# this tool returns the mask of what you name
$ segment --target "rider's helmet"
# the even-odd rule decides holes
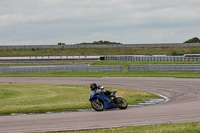
[[[90,87],[91,91],[95,91],[93,90],[97,89],[97,84],[96,83],[92,83],[91,85],[90,83]]]

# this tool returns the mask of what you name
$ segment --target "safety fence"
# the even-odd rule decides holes
[[[11,63],[22,64],[37,63],[57,63],[62,62],[60,63],[67,62],[69,63],[70,62],[90,62],[97,61],[95,59],[85,60],[81,59],[79,60],[65,59],[60,60],[58,59],[53,60],[55,59],[48,60],[44,59],[42,60],[0,60],[0,63],[7,63],[7,64]]]
[[[120,61],[135,62],[200,62],[200,57],[194,57],[178,56],[161,56],[163,55],[159,56],[146,56],[143,55],[139,56],[105,56],[104,60],[113,61]]]
[[[45,60],[56,59],[72,59],[76,60],[85,59],[98,59],[101,57],[99,56],[31,56],[29,57],[0,57],[0,60],[42,60],[47,59]]]
[[[29,57],[0,57],[0,63],[41,63],[58,62],[90,62],[98,60],[100,60],[100,56],[31,56]]]
[[[62,71],[79,72],[119,72],[124,71],[124,65],[113,65],[97,66],[70,66],[70,65],[68,66],[51,67],[45,66],[47,67],[43,66],[18,66],[4,67],[0,67],[0,72],[3,73],[31,73],[36,72],[34,73],[45,72],[55,72]]]
[[[94,66],[85,66],[87,65],[79,66],[72,66],[68,65],[70,66],[59,66],[55,67],[47,66],[12,66],[8,67],[4,66],[5,67],[0,67],[0,72],[3,73],[29,73],[50,72],[66,71],[73,72],[123,72],[124,70],[124,65],[112,65]],[[161,65],[128,65],[128,71],[154,71],[173,72],[200,72],[200,64],[163,64]]]
[[[169,72],[200,72],[200,64],[166,64],[162,65],[129,65],[128,67],[128,71],[154,71]]]

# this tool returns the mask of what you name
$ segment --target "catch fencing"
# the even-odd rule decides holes
[[[72,66],[68,65],[70,66],[49,67],[41,66],[38,67],[38,66],[33,67],[35,66],[16,66],[4,67],[0,67],[0,72],[3,73],[32,73],[49,72],[56,72],[61,71],[78,72],[119,72],[124,71],[124,65],[113,65],[97,66]]]
[[[165,72],[200,72],[200,65],[198,64],[165,64],[163,65],[129,65],[128,68],[129,71],[156,71],[160,72],[158,71]]]
[[[113,60],[111,61],[120,61],[135,62],[200,62],[200,57],[194,57],[178,56],[146,56],[140,55],[142,56],[105,56],[105,58],[104,59],[109,61]]]

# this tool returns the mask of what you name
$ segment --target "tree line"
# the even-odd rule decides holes
[[[119,44],[123,44],[119,42],[114,42],[99,40],[101,41],[88,42],[84,42],[76,44],[77,45],[86,45],[99,44],[116,44],[114,45]],[[200,43],[200,39],[198,37],[194,37],[184,42],[185,43]],[[56,45],[65,45],[67,44],[63,43],[60,42]]]

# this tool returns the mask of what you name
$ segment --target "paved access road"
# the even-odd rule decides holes
[[[200,79],[187,79],[165,78],[81,78],[73,77],[75,78],[65,77],[29,77],[31,78],[23,77],[16,77],[18,78],[10,77],[0,77],[0,83],[6,83],[10,82],[21,83],[30,83],[53,84],[73,84],[88,85],[91,83],[95,82],[104,86],[119,87],[134,89],[143,90],[160,94],[166,96],[170,99],[169,102],[155,105],[139,107],[129,107],[125,110],[111,110],[100,112],[93,111],[81,112],[62,113],[48,114],[31,115],[17,116],[0,116],[0,133],[9,132],[30,132],[53,131],[58,131],[77,130],[86,129],[105,128],[125,126],[145,125],[156,124],[168,123],[185,122],[200,122]]]

